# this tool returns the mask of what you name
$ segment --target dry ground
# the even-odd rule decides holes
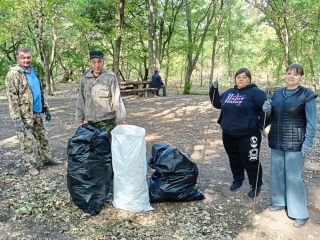
[[[207,199],[200,201],[177,203],[162,203],[152,204],[154,211],[145,213],[132,213],[116,209],[108,202],[98,216],[90,217],[75,206],[70,199],[66,184],[67,157],[66,153],[67,141],[75,133],[74,110],[77,92],[73,90],[60,91],[53,97],[49,98],[53,118],[51,122],[46,124],[51,142],[54,157],[65,161],[65,165],[43,169],[38,177],[30,177],[21,164],[21,154],[13,128],[13,124],[9,117],[5,95],[1,92],[0,99],[0,218],[0,239],[128,239],[157,239],[161,240],[178,239],[232,239],[236,240],[257,239],[320,239],[320,199],[319,172],[320,134],[317,135],[314,151],[305,164],[304,177],[308,191],[308,202],[310,219],[304,228],[298,229],[292,226],[293,220],[289,219],[284,211],[274,213],[268,212],[269,198],[270,152],[264,137],[261,155],[264,183],[261,195],[254,200],[246,196],[249,189],[248,180],[238,192],[229,192],[229,186],[232,180],[227,157],[221,142],[221,130],[216,122],[219,111],[212,108],[207,95],[178,95],[178,91],[169,90],[167,98],[159,97],[140,98],[135,96],[123,96],[128,114],[128,123],[146,128],[147,158],[149,160],[152,144],[159,142],[166,143],[190,155],[197,164],[200,172],[198,184]],[[149,178],[153,169],[149,169]]]

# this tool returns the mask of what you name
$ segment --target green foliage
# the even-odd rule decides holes
[[[23,206],[21,207],[15,211],[16,213],[24,215],[31,215],[32,213],[32,206]]]
[[[116,18],[117,16],[117,1],[94,0],[88,0],[85,4],[81,12],[80,11],[80,16],[85,18],[90,19],[91,22],[95,24],[95,27],[103,32],[112,32],[115,24],[117,20]]]
[[[45,82],[45,74],[43,69],[40,63],[35,59],[34,59],[32,63],[32,64],[37,70],[37,72],[39,76],[42,83],[45,84],[46,80]]]
[[[12,64],[8,59],[4,58],[0,58],[0,90],[4,89],[5,87],[5,77],[6,75],[9,70],[10,64]]]
[[[144,79],[148,70],[148,60],[149,56],[148,47],[149,36],[148,31],[148,2],[143,0],[130,0],[125,2],[124,29],[118,30],[118,0],[76,0],[72,1],[58,0],[43,1],[43,19],[44,25],[42,41],[48,62],[53,61],[52,70],[55,82],[61,79],[65,71],[70,72],[72,80],[77,80],[88,67],[88,54],[90,50],[97,49],[105,52],[105,67],[111,71],[113,67],[113,53],[116,39],[121,35],[120,71],[124,79]],[[260,8],[256,8],[253,0],[242,1],[236,0],[225,1],[222,9],[223,21],[217,42],[214,75],[227,79],[240,67],[248,67],[253,74],[265,72],[273,80],[280,79],[285,68],[284,23],[284,17],[287,16],[288,36],[290,41],[289,48],[291,61],[299,63],[305,67],[306,76],[313,70],[316,77],[320,71],[320,50],[319,31],[320,25],[318,17],[320,6],[317,0],[301,1],[297,0],[287,1],[285,9],[280,0],[265,1],[265,5]],[[160,36],[163,44],[159,46],[161,67],[162,71],[168,67],[168,82],[170,86],[170,79],[182,79],[188,62],[196,70],[191,77],[190,83],[201,70],[205,78],[209,78],[211,67],[212,45],[217,18],[214,18],[202,46],[201,38],[204,34],[204,28],[208,18],[204,17],[209,9],[209,3],[216,4],[210,13],[218,14],[220,10],[218,1],[155,1],[154,6],[154,55],[156,56],[155,47],[160,41]],[[4,77],[13,58],[12,54],[18,47],[27,47],[31,49],[34,55],[33,62],[37,67],[42,79],[46,78],[37,57],[38,52],[35,42],[38,38],[39,9],[37,0],[23,1],[2,0],[0,7],[1,32],[0,39],[0,89],[4,82]],[[190,9],[190,21],[191,33],[188,37],[186,16],[187,12],[186,3]],[[192,86],[187,85],[184,90],[189,93]],[[57,38],[55,50],[53,48],[53,38]],[[163,35],[159,36],[159,30],[163,28]],[[55,53],[54,59],[51,59],[51,52]],[[195,58],[200,52],[199,59]],[[7,54],[8,49],[13,52]]]
[[[189,83],[185,84],[184,89],[184,93],[186,94],[190,94],[191,92],[192,86],[193,86],[192,82],[187,82]]]
[[[0,76],[0,90],[5,89],[5,76]]]

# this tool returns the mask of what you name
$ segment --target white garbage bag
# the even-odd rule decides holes
[[[111,131],[112,137],[111,149],[112,153],[112,162],[114,174],[114,199],[112,203],[114,207],[134,212],[154,210],[150,204],[149,197],[149,193],[147,181],[146,143],[145,138],[145,129],[134,125],[119,125]]]

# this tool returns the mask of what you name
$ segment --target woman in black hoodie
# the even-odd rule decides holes
[[[235,86],[220,94],[218,90],[218,83],[216,80],[211,87],[209,95],[214,108],[221,109],[220,116],[218,120],[223,132],[222,139],[224,147],[228,156],[233,178],[233,183],[230,187],[230,191],[236,191],[242,186],[244,178],[244,171],[245,169],[252,189],[248,194],[249,198],[258,196],[261,190],[262,180],[262,168],[259,162],[259,154],[261,142],[261,134],[260,129],[263,129],[264,115],[262,109],[262,105],[267,99],[266,94],[251,82],[251,72],[246,68],[240,68],[235,75]]]

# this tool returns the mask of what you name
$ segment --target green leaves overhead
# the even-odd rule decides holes
[[[316,0],[294,0],[290,1],[278,0],[261,1],[251,0],[225,0],[201,1],[164,0],[154,1],[153,37],[148,35],[148,0],[133,0],[125,1],[123,26],[119,29],[119,1],[109,0],[3,0],[0,6],[0,48],[2,59],[0,63],[0,84],[10,64],[15,62],[14,52],[20,47],[31,47],[35,61],[40,61],[37,65],[43,67],[45,75],[52,75],[54,81],[60,81],[62,75],[69,71],[72,80],[78,79],[88,66],[88,52],[94,48],[104,51],[106,55],[105,65],[108,69],[113,70],[115,42],[121,37],[121,44],[119,58],[119,68],[124,80],[145,78],[149,68],[148,63],[149,55],[148,40],[153,39],[153,54],[160,68],[165,69],[165,80],[184,77],[184,85],[189,81],[186,72],[190,75],[190,82],[195,76],[193,69],[203,69],[205,78],[212,68],[226,78],[239,67],[245,66],[255,71],[272,73],[276,79],[288,62],[298,62],[306,68],[307,77],[310,72],[313,79],[320,71],[320,64],[314,64],[320,61],[320,43],[319,38],[320,18],[320,3]],[[41,63],[40,59],[46,59],[47,63]],[[41,52],[37,43],[43,46]],[[215,47],[212,46],[215,37]]]

